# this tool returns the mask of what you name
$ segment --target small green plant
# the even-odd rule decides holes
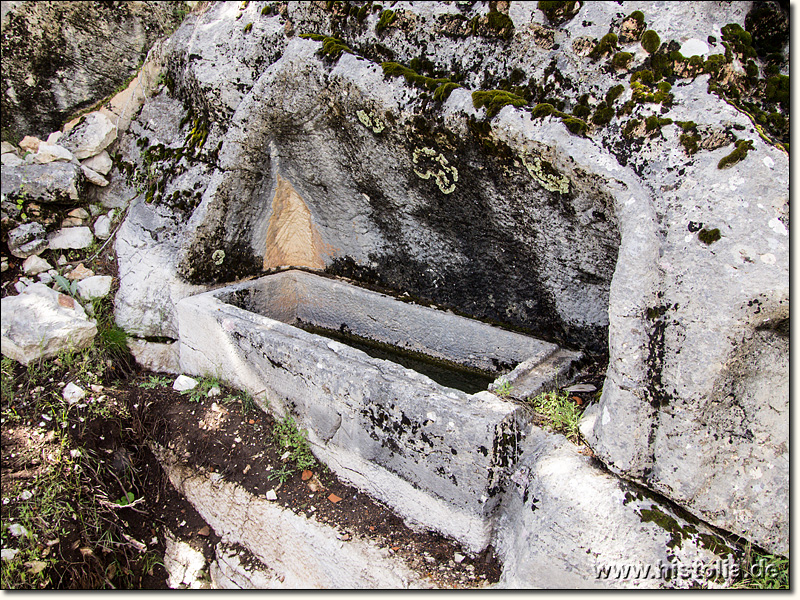
[[[251,22],[244,26],[243,31],[245,33],[247,33],[251,31],[253,26],[253,23]]]
[[[147,389],[153,389],[161,387],[170,387],[170,379],[165,376],[150,375],[147,381],[139,382],[138,385],[139,387]]]
[[[54,279],[60,289],[65,293],[69,295],[74,298],[77,296],[77,281],[71,281],[62,275],[56,274],[54,277]]]
[[[270,471],[267,475],[268,479],[273,480],[277,479],[281,484],[287,481],[295,471],[287,465],[283,465],[280,469],[274,469]]]
[[[576,443],[580,441],[580,431],[578,426],[581,413],[579,406],[571,400],[568,393],[552,391],[543,393],[535,397],[531,402],[533,409],[547,420],[553,430],[564,434],[567,438]]]
[[[502,397],[508,397],[513,391],[513,387],[511,383],[503,376],[496,385],[494,392],[498,395]]]
[[[194,402],[201,402],[208,396],[208,392],[214,387],[221,388],[222,384],[219,378],[215,376],[207,376],[202,378],[194,388],[182,391],[181,393],[189,396],[189,401]]]
[[[745,574],[742,578],[731,586],[732,589],[789,589],[789,559],[781,556],[763,553],[753,550],[750,544],[746,547],[741,571]]]
[[[309,469],[315,465],[316,461],[308,445],[305,431],[299,430],[294,419],[291,415],[287,415],[283,420],[276,422],[273,428],[273,434],[278,445],[282,448],[290,452],[290,459],[294,461],[298,470]]]
[[[135,496],[133,492],[128,492],[115,501],[117,505],[124,506],[128,506],[132,504],[135,500]]]

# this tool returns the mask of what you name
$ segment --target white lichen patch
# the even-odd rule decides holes
[[[376,115],[360,110],[356,112],[357,118],[364,126],[373,131],[373,133],[378,134],[384,130],[386,126],[385,122]]]
[[[558,173],[538,157],[522,156],[521,161],[533,179],[549,191],[565,194],[569,192],[569,179],[564,175]]]
[[[455,166],[450,165],[446,157],[432,148],[426,147],[413,149],[412,158],[414,165],[420,165],[420,163],[432,162],[434,164],[425,171],[415,168],[414,173],[422,179],[426,180],[432,177],[435,179],[437,185],[442,193],[447,194],[452,193],[455,189],[458,178],[458,172]]]
[[[225,253],[222,249],[218,249],[213,252],[212,256],[212,260],[214,264],[218,266],[222,264],[225,257]]]

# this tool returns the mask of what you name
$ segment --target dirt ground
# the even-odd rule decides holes
[[[277,446],[272,434],[274,419],[253,405],[244,407],[235,390],[223,389],[222,395],[197,401],[170,388],[175,376],[157,376],[138,372],[102,391],[102,401],[116,408],[106,417],[86,418],[87,409],[71,408],[67,417],[70,445],[96,459],[94,473],[84,479],[84,492],[104,500],[101,509],[112,544],[93,544],[78,519],[65,521],[63,534],[55,540],[40,540],[53,562],[44,573],[54,589],[109,588],[166,588],[167,574],[162,561],[146,560],[145,553],[163,557],[166,531],[202,550],[209,559],[219,538],[191,505],[174,490],[148,446],[148,441],[179,449],[186,462],[240,484],[252,494],[263,496],[268,490],[276,490],[278,504],[339,529],[341,539],[368,538],[385,547],[440,588],[482,587],[499,580],[500,566],[491,549],[472,557],[462,547],[436,533],[412,530],[389,509],[345,483],[320,464],[302,473],[284,459],[285,449]],[[15,408],[21,420],[2,429],[2,498],[2,521],[14,521],[26,502],[12,496],[12,488],[21,482],[34,481],[42,472],[55,437],[56,419],[42,422],[37,414],[24,415],[26,402],[17,400]],[[131,492],[135,501],[128,507],[112,502]],[[286,465],[291,473],[282,483],[276,475]],[[170,385],[149,387],[157,379]]]

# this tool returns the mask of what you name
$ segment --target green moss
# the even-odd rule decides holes
[[[589,56],[594,59],[596,59],[612,53],[617,49],[618,36],[613,32],[605,35],[601,39],[591,52]]]
[[[265,5],[261,10],[261,15],[263,16],[267,16],[271,14],[272,9],[272,5]]]
[[[718,169],[722,169],[727,168],[745,159],[749,150],[753,149],[753,142],[750,140],[740,140],[736,142],[736,148],[731,153],[720,160],[718,164]]]
[[[767,101],[780,103],[783,107],[788,109],[789,105],[789,76],[783,75],[776,75],[768,78],[766,82],[765,93],[765,97]]]
[[[580,119],[572,117],[562,117],[562,121],[569,131],[574,134],[579,135],[584,135],[588,127],[587,123]]]
[[[397,18],[397,14],[392,10],[386,9],[381,14],[378,22],[376,26],[376,33],[380,33],[391,25],[395,22]]]
[[[572,19],[577,12],[576,8],[577,2],[573,1],[539,1],[537,4],[538,9],[542,11],[547,17],[548,21],[553,25],[558,25]]]
[[[597,125],[605,125],[609,123],[614,116],[614,109],[611,107],[603,105],[599,105],[592,118],[592,122]]]
[[[447,83],[443,83],[436,88],[434,92],[434,99],[438,101],[442,102],[448,99],[453,90],[462,87],[458,84],[450,81],[445,82]]]
[[[512,105],[516,107],[521,107],[526,105],[527,101],[523,98],[502,90],[491,90],[487,91],[476,91],[472,93],[473,104],[476,109],[486,106],[487,118],[493,118],[505,105]]]
[[[323,42],[322,51],[324,54],[335,60],[339,58],[344,51],[353,55],[353,51],[340,39],[332,37],[326,37]]]
[[[540,103],[533,108],[532,113],[533,118],[543,118],[552,114],[555,110],[554,106],[549,103]]]
[[[704,72],[714,75],[718,75],[722,68],[726,63],[724,55],[720,54],[716,54],[708,57],[705,61],[703,68]]]
[[[573,109],[572,114],[576,117],[583,119],[588,117],[591,113],[591,109],[588,105],[578,104]]]
[[[660,130],[662,126],[667,125],[672,123],[672,119],[667,118],[663,118],[656,115],[652,115],[645,118],[646,130],[649,134],[650,133]]]
[[[366,18],[369,12],[369,3],[368,3],[364,5],[357,11],[356,17],[359,22],[363,22]]]
[[[704,228],[698,232],[698,237],[701,242],[707,245],[710,245],[715,242],[721,239],[721,235],[718,228],[713,229],[709,230]]]
[[[246,33],[250,32],[253,26],[253,22],[249,23],[243,28],[243,32]]]
[[[759,74],[759,69],[757,65],[754,60],[750,59],[747,63],[745,69],[747,76],[752,79],[756,79]]]
[[[696,529],[688,525],[684,529],[675,518],[663,512],[654,505],[649,509],[642,509],[640,515],[642,522],[651,522],[657,525],[672,535],[667,545],[670,548],[682,548],[682,542],[692,531],[696,533]]]
[[[619,52],[614,55],[611,62],[613,66],[617,69],[625,69],[628,65],[633,57],[633,54],[628,52]]]
[[[631,83],[639,81],[647,85],[652,85],[655,81],[653,72],[649,70],[641,70],[643,71],[638,71],[632,74],[630,79]]]
[[[642,37],[641,43],[643,48],[650,54],[655,54],[659,47],[661,43],[659,35],[653,30],[646,30]]]
[[[667,93],[671,91],[671,87],[672,87],[670,83],[666,81],[662,81],[657,84],[657,89],[662,92]]]
[[[754,58],[758,55],[752,44],[752,37],[750,33],[746,31],[739,25],[735,23],[731,23],[722,27],[722,39],[726,42],[730,44],[729,48],[734,52],[741,54],[746,58]]]
[[[685,132],[690,132],[688,131],[696,130],[697,124],[693,121],[676,121],[675,123]]]
[[[612,106],[615,101],[625,90],[625,86],[621,84],[618,84],[609,89],[606,94],[605,99],[607,105]]]
[[[305,34],[300,34],[299,38],[300,37],[304,39],[311,39],[315,41],[322,42],[326,39],[326,36],[320,34],[312,33],[307,33]]]
[[[659,80],[663,77],[673,75],[674,71],[673,63],[666,53],[657,52],[651,56],[651,67],[655,80]]]
[[[687,155],[691,156],[695,154],[699,149],[699,142],[701,138],[697,135],[689,133],[684,133],[680,135],[679,140],[687,154]]]
[[[627,122],[623,128],[623,133],[626,137],[630,137],[634,131],[642,122],[638,119],[632,119]]]
[[[642,11],[636,10],[626,17],[626,20],[632,19],[636,20],[639,25],[643,25],[645,20],[645,16]]]
[[[508,40],[512,38],[514,33],[514,25],[512,20],[507,15],[496,10],[490,10],[487,16],[489,28],[493,30],[504,39]]]

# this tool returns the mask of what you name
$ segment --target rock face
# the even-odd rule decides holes
[[[2,55],[2,129],[18,139],[27,134],[36,135],[43,139],[51,132],[60,129],[62,123],[73,114],[94,104],[111,93],[135,73],[154,41],[173,29],[187,9],[183,2],[148,2],[126,3],[90,2],[78,4],[25,2],[12,9],[3,18]]]
[[[596,353],[608,352],[608,373],[600,401],[588,408],[582,431],[598,457],[614,472],[660,492],[704,520],[779,553],[788,553],[788,156],[780,142],[788,140],[787,39],[769,60],[739,31],[754,26],[763,45],[776,46],[762,23],[781,17],[776,4],[753,17],[750,3],[584,3],[544,14],[535,3],[483,4],[397,3],[392,20],[368,8],[359,20],[334,3],[291,3],[273,15],[263,2],[217,4],[186,22],[164,47],[169,87],[148,103],[119,142],[118,181],[98,193],[109,197],[143,187],[117,237],[121,281],[116,320],[136,335],[178,337],[174,304],[194,291],[287,265],[318,269],[399,291]],[[625,17],[641,9],[645,28]],[[679,49],[702,53],[684,58]]]
[[[81,349],[90,345],[97,332],[97,327],[93,321],[88,320],[82,307],[70,297],[61,294],[41,283],[36,283],[29,286],[18,296],[7,296],[2,299],[2,353],[25,365],[32,361],[55,356],[62,350],[70,348]]]
[[[79,166],[69,162],[58,161],[45,164],[35,164],[14,166],[2,165],[2,195],[11,199],[19,198],[47,203],[70,202],[74,203],[81,198],[85,187],[84,178]]]

